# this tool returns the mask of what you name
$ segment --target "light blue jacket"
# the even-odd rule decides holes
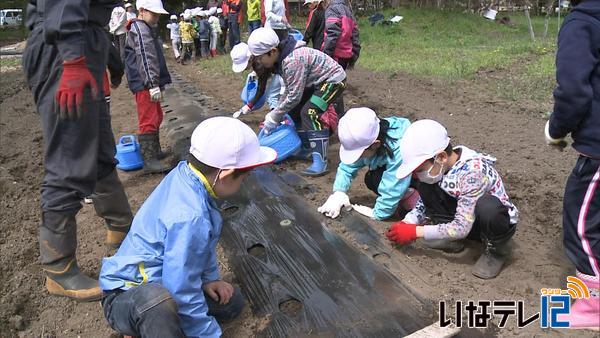
[[[411,123],[408,119],[396,117],[390,117],[385,119],[389,122],[389,126],[387,143],[393,154],[393,158],[386,154],[383,156],[378,155],[369,159],[360,159],[356,162],[349,165],[340,163],[337,172],[333,188],[333,191],[338,191],[347,192],[350,188],[353,180],[356,176],[361,168],[368,166],[370,170],[374,170],[384,166],[386,168],[378,188],[379,195],[374,206],[374,217],[378,220],[383,220],[392,216],[395,212],[401,199],[410,185],[410,176],[400,180],[396,178],[396,173],[402,162],[400,151],[400,141],[405,131]]]
[[[124,290],[146,283],[159,283],[167,289],[177,304],[182,328],[188,337],[219,337],[222,331],[215,319],[207,314],[208,309],[202,288],[202,284],[220,279],[216,257],[216,246],[222,229],[222,219],[219,211],[199,177],[182,161],[168,174],[147,199],[139,210],[135,217],[130,230],[115,256],[103,259],[100,277],[100,286],[103,291]]]

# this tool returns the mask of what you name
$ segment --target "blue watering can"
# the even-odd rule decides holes
[[[290,29],[288,32],[289,35],[293,36],[296,41],[300,41],[303,40],[303,35],[299,30],[295,29]]]
[[[246,82],[243,88],[240,96],[241,96],[242,101],[246,104],[252,100],[256,94],[258,90],[258,80],[252,76],[248,75]],[[266,94],[263,94],[253,107],[253,110],[257,110],[261,108],[264,104],[266,100]]]
[[[118,163],[116,167],[121,170],[128,171],[137,170],[142,168],[144,164],[139,143],[136,139],[135,135],[128,134],[130,135],[125,135],[120,138],[118,143],[116,146],[116,154],[115,158],[117,159]]]
[[[290,117],[286,114],[285,122],[279,126],[268,135],[264,133],[263,129],[260,130],[258,137],[260,145],[269,147],[273,149],[277,152],[277,157],[274,163],[279,163],[294,154],[301,146],[301,141],[295,129],[294,123]]]

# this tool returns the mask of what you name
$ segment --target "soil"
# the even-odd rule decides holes
[[[373,258],[430,301],[444,300],[452,306],[455,300],[525,300],[527,315],[539,310],[539,289],[543,287],[565,287],[565,276],[574,273],[574,268],[566,258],[563,250],[561,222],[562,194],[567,176],[577,155],[571,148],[560,152],[545,146],[543,136],[544,120],[539,112],[550,110],[550,102],[539,106],[490,98],[485,91],[472,84],[448,86],[441,82],[419,79],[403,74],[391,76],[360,69],[349,71],[349,86],[345,96],[346,108],[371,105],[382,116],[397,115],[413,119],[434,118],[446,126],[455,144],[463,144],[499,158],[497,167],[503,177],[508,192],[522,214],[515,238],[513,258],[497,279],[485,281],[472,276],[470,270],[482,250],[478,243],[469,243],[467,250],[459,254],[446,254],[424,248],[420,243],[401,247],[389,247],[391,254],[377,254]],[[42,140],[39,120],[31,95],[19,70],[0,74],[0,230],[0,336],[85,337],[103,337],[116,336],[104,320],[99,303],[79,303],[49,296],[44,289],[44,279],[38,263],[37,229],[40,217],[39,186],[43,175]],[[218,75],[201,71],[192,65],[182,66],[171,62],[169,66],[183,76],[224,110],[233,112],[241,107],[238,93],[242,82],[240,77],[232,74]],[[97,277],[101,257],[108,253],[103,244],[105,227],[102,220],[96,217],[92,205],[84,205],[78,216],[78,258],[83,271]],[[113,131],[116,137],[137,131],[137,118],[132,94],[123,86],[112,92]],[[159,182],[161,176],[147,176],[119,171],[134,212]],[[337,165],[339,144],[334,140],[329,151],[330,174],[310,180],[315,192],[307,195],[307,200],[315,209],[322,204],[330,193]],[[222,326],[227,337],[255,336],[269,321],[269,317],[257,318],[247,307],[240,318]],[[570,336],[572,331],[542,330],[536,324],[517,330],[513,316],[508,328],[494,333],[504,336],[530,336],[542,333],[558,336]],[[373,205],[375,197],[358,178],[349,194],[353,203]],[[326,225],[360,250],[367,252],[369,248],[357,243],[352,232],[337,220],[327,220]],[[261,111],[242,117],[255,129],[264,116]],[[276,167],[296,171],[308,164],[292,160]],[[222,271],[235,281],[227,264],[226,253],[219,251]],[[391,223],[369,221],[382,236]],[[281,305],[288,311],[298,311],[293,303]],[[580,336],[594,336],[586,331],[580,331]],[[394,259],[403,264],[388,264]]]

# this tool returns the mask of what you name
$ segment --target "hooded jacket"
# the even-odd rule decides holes
[[[308,44],[312,39],[312,44],[313,48],[320,50],[323,46],[324,38],[325,20],[324,15],[324,10],[320,4],[309,12],[305,31],[303,40]]]
[[[222,219],[215,201],[211,196],[205,184],[191,169],[186,162],[182,161],[167,175],[146,200],[137,213],[128,234],[115,255],[103,259],[99,281],[101,289],[106,292],[117,290],[124,291],[139,285],[149,283],[159,283],[167,289],[177,304],[182,328],[187,337],[220,337],[221,330],[214,317],[208,316],[208,307],[202,288],[203,284],[220,279],[217,262],[216,249],[222,226]]]
[[[600,1],[589,0],[580,2],[566,18],[558,36],[558,49],[556,59],[556,77],[558,85],[554,92],[554,110],[550,118],[549,129],[550,136],[554,138],[561,138],[570,133],[573,139],[573,146],[579,153],[600,160]]]
[[[400,151],[400,142],[405,131],[410,126],[410,122],[408,119],[396,117],[385,118],[389,122],[386,144],[392,154],[379,154],[369,159],[360,159],[356,162],[351,164],[340,163],[337,172],[333,187],[333,191],[337,191],[346,192],[350,189],[352,182],[362,168],[368,166],[370,170],[375,170],[382,167],[386,167],[381,181],[378,187],[378,196],[373,210],[375,219],[380,220],[384,220],[390,218],[396,211],[399,203],[409,186],[411,181],[410,176],[400,180],[396,179],[396,172],[402,163],[402,159]]]
[[[325,29],[324,36],[325,40],[321,51],[337,60],[344,59],[358,59],[361,48],[359,37],[358,25],[346,0],[332,0],[325,12]]]
[[[150,27],[145,21],[137,19],[130,20],[127,25],[128,31],[125,49],[125,61],[126,73],[130,90],[134,93],[147,89],[158,87],[162,88],[166,85],[171,83],[170,75],[168,70],[163,52],[161,43],[155,30]]]

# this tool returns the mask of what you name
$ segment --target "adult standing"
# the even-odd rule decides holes
[[[353,67],[359,57],[361,48],[359,37],[358,25],[357,24],[347,0],[331,0],[325,10],[325,39],[322,51],[333,58],[345,69]]]
[[[575,6],[572,12],[566,17],[558,37],[558,48],[556,58],[556,76],[558,85],[554,92],[554,109],[545,130],[547,144],[565,146],[564,138],[570,133],[573,140],[573,148],[579,153],[579,157],[567,181],[563,202],[563,239],[566,252],[568,257],[576,267],[576,275],[586,285],[590,292],[591,297],[576,300],[569,314],[559,320],[569,320],[571,328],[585,328],[596,329],[600,328],[600,155],[600,2],[588,0],[570,2]]]
[[[41,119],[44,142],[44,159],[45,173],[41,189],[42,221],[39,229],[40,259],[46,278],[46,289],[53,295],[64,296],[81,301],[97,300],[103,296],[96,280],[89,277],[79,270],[76,257],[77,239],[77,229],[76,216],[81,208],[84,197],[91,195],[97,215],[104,219],[108,228],[106,242],[113,246],[119,246],[129,229],[132,218],[131,210],[122,185],[115,169],[115,146],[109,111],[102,91],[110,42],[103,28],[108,24],[113,9],[120,1],[94,0],[30,0],[28,6],[27,26],[31,31],[23,57],[23,67]]]
[[[124,52],[125,47],[126,31],[127,17],[125,8],[121,6],[118,6],[113,9],[109,23],[109,32],[113,35],[114,39],[114,44],[118,51],[122,62],[124,62],[125,55]]]
[[[286,8],[284,0],[264,0],[265,20],[265,27],[273,29],[276,33],[280,41],[284,41],[287,40],[289,25],[288,20],[286,14]]]
[[[125,7],[126,11],[127,21],[134,19],[137,17],[137,14],[134,7],[131,3],[126,3],[124,7]]]
[[[229,45],[230,49],[231,49],[240,42],[240,29],[239,24],[238,17],[241,11],[242,7],[240,0],[225,0],[228,10],[227,14],[228,20]]]
[[[247,8],[246,10],[248,22],[248,33],[251,34],[255,29],[260,28],[261,24],[261,0],[247,0]]]

